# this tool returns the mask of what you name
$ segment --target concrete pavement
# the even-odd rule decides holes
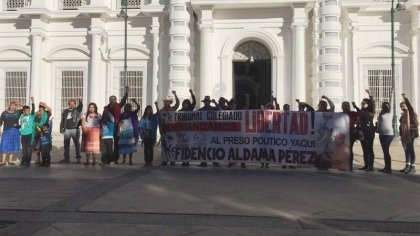
[[[376,171],[372,173],[357,170],[353,172],[321,171],[310,169],[285,170],[277,166],[267,169],[261,169],[256,165],[249,165],[245,170],[238,167],[206,168],[192,167],[158,167],[159,157],[155,159],[155,167],[147,168],[142,166],[142,155],[136,154],[134,166],[123,165],[115,166],[85,166],[78,164],[53,164],[50,168],[9,166],[0,168],[0,235],[191,235],[420,235],[420,176],[403,174],[396,172],[390,175]],[[404,166],[403,151],[397,142],[391,149],[394,170]],[[380,146],[375,146],[376,162],[374,167],[383,168],[383,163]],[[53,161],[62,159],[62,151],[58,142],[53,154]],[[356,144],[355,166],[360,166],[361,158],[360,146]],[[420,153],[419,146],[415,150]]]

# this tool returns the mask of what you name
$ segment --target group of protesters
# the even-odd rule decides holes
[[[133,155],[137,150],[139,139],[144,147],[144,156],[145,166],[152,166],[154,146],[160,143],[157,139],[158,129],[161,133],[165,131],[159,128],[159,112],[176,112],[181,105],[181,111],[193,111],[197,104],[194,92],[190,89],[191,100],[186,98],[181,104],[176,91],[171,91],[176,102],[172,107],[173,99],[169,96],[163,99],[163,106],[160,110],[157,101],[155,104],[157,112],[153,112],[153,107],[148,104],[139,120],[140,104],[134,99],[130,99],[136,107],[127,102],[129,90],[126,86],[124,95],[119,103],[116,96],[110,96],[108,105],[103,108],[103,114],[99,114],[97,105],[92,102],[88,104],[87,112],[83,112],[82,96],[77,99],[71,99],[68,103],[68,108],[62,112],[59,130],[64,136],[64,159],[59,163],[70,163],[70,140],[74,142],[77,163],[81,163],[81,152],[86,154],[85,165],[96,165],[98,156],[103,164],[118,164],[122,155],[122,164],[126,164],[128,155],[128,164],[133,166]],[[31,107],[25,105],[18,109],[21,105],[19,101],[13,101],[0,117],[0,125],[3,129],[0,145],[0,151],[2,158],[0,165],[14,165],[13,161],[16,155],[21,152],[22,158],[19,165],[30,166],[32,155],[36,155],[35,165],[49,167],[51,162],[52,139],[51,135],[52,125],[51,119],[52,109],[44,102],[40,103],[36,112],[34,98],[31,96]],[[378,133],[384,156],[385,167],[380,172],[391,173],[391,159],[389,148],[394,136],[394,132],[392,124],[393,112],[390,102],[386,101],[381,104],[381,111],[374,124],[375,108],[376,104],[371,92],[367,89],[368,98],[363,98],[360,109],[353,101],[352,105],[356,111],[351,111],[350,102],[342,102],[342,112],[348,114],[350,123],[350,151],[349,168],[353,171],[353,146],[356,140],[360,140],[363,152],[364,165],[360,170],[373,171],[374,158],[373,144],[376,132]],[[415,172],[415,163],[414,140],[419,137],[417,115],[405,94],[401,94],[404,101],[400,103],[401,112],[399,132],[406,159],[406,167],[400,171],[408,174]],[[216,100],[206,96],[200,101],[204,104],[198,111],[243,110],[249,109],[249,95],[245,94],[244,98],[240,103],[234,98],[228,100],[222,97]],[[317,110],[305,102],[296,99],[299,111],[322,112],[335,112],[335,105],[327,96],[322,96]],[[269,110],[282,110],[274,97],[271,102],[260,107]],[[285,104],[281,107],[284,112],[290,111],[290,104]],[[168,161],[163,154],[161,166],[167,166]],[[260,168],[269,168],[269,163],[261,161]],[[198,165],[205,168],[208,163],[202,162]],[[220,167],[219,163],[213,161],[213,166]],[[189,166],[189,162],[183,162],[181,166]],[[175,162],[169,162],[170,166],[176,166]],[[228,163],[228,167],[232,167],[236,163]],[[241,168],[247,167],[243,161]],[[320,162],[318,168],[322,168],[322,162]]]

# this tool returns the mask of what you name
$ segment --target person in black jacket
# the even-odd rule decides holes
[[[369,96],[369,98],[364,98],[361,104],[362,108],[360,110],[354,103],[353,105],[359,114],[360,120],[360,124],[363,134],[365,140],[361,141],[363,152],[364,162],[364,166],[359,170],[373,171],[374,157],[373,143],[375,136],[375,129],[373,121],[375,114],[375,102],[373,96],[369,90],[365,90]]]
[[[80,157],[81,159],[80,150],[80,129],[79,129],[81,122],[81,115],[83,107],[82,97],[78,97],[79,104],[76,108],[76,101],[72,98],[68,103],[69,108],[65,109],[62,113],[60,125],[60,133],[64,134],[64,159],[59,162],[62,163],[70,163],[70,157],[69,153],[70,147],[70,140],[72,139],[74,143],[76,151],[76,157],[77,163],[80,163]]]

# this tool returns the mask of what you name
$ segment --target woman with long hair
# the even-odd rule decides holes
[[[92,156],[92,165],[96,164],[96,155],[101,153],[100,147],[101,141],[101,116],[98,112],[97,104],[93,103],[89,103],[87,112],[82,116],[82,146],[81,151],[86,153],[86,160],[85,165],[90,165],[89,160]]]
[[[20,142],[19,121],[19,119],[22,113],[22,110],[17,110],[17,107],[21,104],[17,101],[12,101],[9,105],[8,109],[1,114],[0,119],[0,126],[4,125],[3,126],[3,132],[0,144],[0,152],[2,155],[2,161],[0,165],[1,166],[8,164],[10,165],[14,165],[13,160],[15,154],[21,152]],[[6,161],[7,154],[9,156],[9,160],[7,163]]]
[[[148,105],[145,109],[144,113],[139,123],[140,132],[140,136],[142,140],[144,147],[144,154],[145,166],[152,166],[153,158],[153,148],[156,143],[157,137],[158,118],[157,113],[153,114],[153,111],[152,106]]]
[[[393,117],[392,112],[392,108],[389,102],[385,101],[386,102],[383,102],[381,107],[381,111],[378,117],[377,126],[377,131],[379,135],[379,138],[383,152],[384,156],[384,164],[385,164],[384,168],[380,170],[381,172],[386,173],[390,173],[392,172],[391,165],[391,156],[389,150],[390,146],[392,142],[394,133],[393,130],[392,121]],[[390,101],[392,100],[393,92],[392,90]]]
[[[404,93],[402,95],[404,102],[401,102],[400,105],[402,112],[400,119],[400,126],[399,128],[401,140],[405,153],[406,160],[406,164],[405,168],[400,171],[408,174],[411,173],[415,173],[415,161],[414,140],[419,137],[418,127],[419,123],[417,115],[408,99]]]

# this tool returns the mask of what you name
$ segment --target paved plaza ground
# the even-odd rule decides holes
[[[134,166],[123,165],[113,166],[86,166],[79,164],[53,164],[50,168],[10,166],[0,168],[0,235],[35,235],[39,236],[62,235],[210,235],[357,235],[420,235],[420,174],[406,175],[396,171],[389,175],[376,171],[372,173],[357,170],[353,172],[321,171],[311,168],[283,169],[279,166],[273,166],[269,169],[260,169],[258,165],[248,165],[245,170],[237,166],[229,169],[225,164],[220,168],[211,167],[201,168],[194,164],[189,167],[159,167],[159,157],[155,158],[154,167],[143,167],[143,155],[137,153]],[[398,170],[404,166],[403,152],[399,143],[394,143],[391,149],[393,169]],[[383,161],[380,146],[376,146],[376,168],[383,168]],[[362,158],[360,144],[355,145],[355,165],[359,168]],[[53,152],[53,162],[63,159],[62,149],[56,147]],[[420,156],[420,147],[415,149]]]

